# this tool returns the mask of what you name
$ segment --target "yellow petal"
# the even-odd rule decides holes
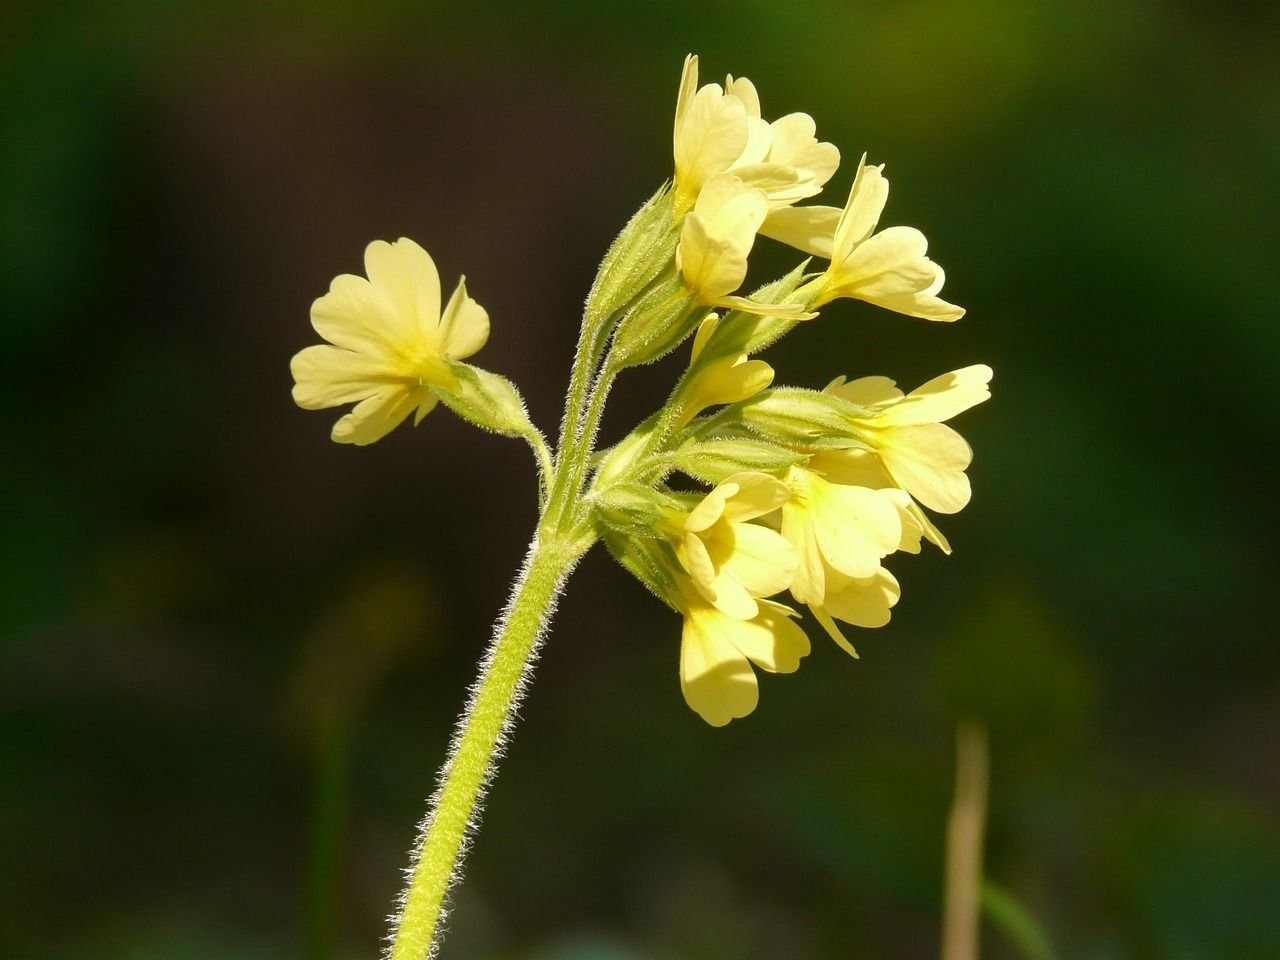
[[[438,339],[441,295],[438,273],[431,257],[421,246],[408,238],[401,238],[392,244],[376,240],[367,246],[365,253],[366,272],[372,285],[385,295],[394,306],[394,329],[391,333],[392,342],[403,343],[412,342],[424,336],[434,341]]]
[[[885,433],[879,453],[886,466],[898,483],[923,505],[940,513],[949,514],[957,512],[967,504],[971,495],[969,480],[964,472],[971,462],[972,452],[966,441],[955,431],[943,424],[923,424],[896,428]]]
[[[891,608],[897,603],[900,596],[900,586],[891,573],[882,567],[870,578],[849,578],[836,573],[830,582],[827,590],[825,608],[832,617],[860,627],[874,628],[882,626],[889,622]]]
[[[788,245],[803,252],[827,259],[831,259],[834,234],[842,212],[836,207],[814,205],[803,207],[793,207],[789,206],[771,210],[759,230],[760,234]]]
[[[876,226],[887,201],[889,186],[887,179],[883,175],[883,165],[867,166],[865,153],[861,159],[850,193],[834,236],[834,259],[843,260],[859,245],[870,237]]]
[[[858,245],[838,266],[834,260],[830,272],[831,286],[821,297],[823,302],[839,296],[861,299],[900,313],[936,321],[949,322],[964,316],[964,310],[935,296],[944,283],[943,269],[924,255],[928,243],[920,231],[909,227],[890,227]]]
[[[833,144],[816,141],[816,125],[812,117],[804,113],[792,113],[776,120],[771,124],[772,142],[768,157],[769,162],[789,165],[804,171],[811,177],[815,186],[820,189],[830,178],[838,167],[840,155],[838,150]]]
[[[779,207],[813,195],[819,192],[810,174],[787,165],[762,161],[749,164],[734,165],[729,171],[749,186],[759,190],[765,195],[769,207]]]
[[[745,77],[735,78],[731,75],[727,75],[725,86],[725,93],[738,98],[743,104],[748,117],[754,119],[761,119],[761,106],[758,93],[752,81]]]
[[[684,524],[684,529],[691,533],[701,532],[709,528],[719,520],[724,513],[727,500],[738,493],[739,487],[734,478],[729,478],[710,491],[688,515]]]
[[[398,425],[417,407],[424,407],[428,411],[437,403],[436,399],[425,387],[407,388],[400,386],[388,386],[383,391],[360,402],[351,412],[339,419],[332,430],[331,437],[335,442],[368,445],[382,438]]]
[[[739,651],[757,666],[774,673],[791,673],[798,669],[801,659],[810,653],[810,643],[805,633],[791,618],[795,612],[786,606],[768,601],[761,601],[759,615],[751,621],[725,624],[722,629]]]
[[[829,386],[825,392],[831,393],[859,406],[867,408],[885,407],[902,399],[903,395],[892,379],[881,376],[869,376],[845,383]]]
[[[748,142],[749,128],[746,111],[741,100],[735,97],[726,97],[718,84],[707,84],[691,97],[676,129],[674,149],[676,190],[683,195],[683,203],[692,203],[709,179],[729,169],[742,153]]]
[[[683,119],[687,112],[689,104],[697,90],[698,72],[698,56],[693,54],[688,54],[685,59],[678,94],[675,114],[673,134],[673,144],[677,142]]]
[[[901,525],[896,506],[877,491],[859,487],[847,487],[828,483],[817,476],[812,480],[809,506],[813,513],[813,523],[818,543],[824,557],[831,566],[850,577],[867,577],[873,575],[881,559],[895,549],[901,538]]]
[[[331,343],[352,351],[390,357],[395,356],[397,352],[391,341],[401,326],[395,317],[395,307],[386,295],[372,286],[366,278],[344,273],[331,282],[329,292],[314,301],[311,308],[311,321],[314,328],[323,338]]]
[[[718,325],[720,317],[715,313],[709,313],[699,325],[694,337],[691,350],[690,365],[697,360],[703,349]]]
[[[733,626],[739,623],[710,607],[694,604],[685,615],[682,636],[680,667],[680,684],[686,703],[710,725],[721,726],[751,713],[759,702],[757,681],[748,661],[729,636]]]
[[[945,374],[927,382],[878,416],[876,421],[878,426],[900,426],[942,422],[990,398],[989,383],[993,375],[991,368],[982,363]]]
[[[303,349],[291,359],[291,372],[294,379],[293,399],[303,409],[319,409],[364,399],[387,387],[389,378],[386,363],[382,358],[329,345],[316,345]]]
[[[677,250],[677,263],[686,285],[701,301],[710,305],[731,293],[741,285],[747,273],[747,261],[757,230],[765,216],[767,205],[763,194],[749,187],[736,177],[727,174],[715,177],[705,184],[692,211],[686,216]]]
[[[464,277],[462,277],[448,303],[440,320],[440,332],[443,351],[450,359],[459,360],[475,354],[487,341],[490,330],[489,318],[486,310],[467,294]]]
[[[746,145],[737,159],[728,170],[736,172],[737,168],[763,163],[771,145],[771,132],[770,125],[758,116],[758,102],[756,106],[757,112],[753,117],[750,104],[744,101],[747,111],[748,137]]]
[[[736,357],[728,357],[710,364],[698,373],[690,386],[684,401],[678,426],[682,426],[703,410],[714,405],[735,403],[753,396],[769,386],[774,376],[773,367],[761,360],[748,360],[743,354]],[[705,322],[699,330],[699,337],[706,328]],[[695,350],[700,350],[700,345],[695,341]]]
[[[721,570],[705,591],[701,584],[697,584],[704,597],[718,610],[727,616],[737,620],[750,620],[758,614],[758,605],[756,600],[747,589],[726,570]]]
[[[811,515],[804,505],[793,501],[783,505],[781,532],[791,545],[797,556],[797,567],[793,570],[790,592],[797,602],[804,604],[821,603],[825,593],[825,564],[814,532]]]
[[[879,489],[897,486],[877,456],[870,451],[851,449],[834,451],[821,451],[810,458],[808,468],[833,483]]]
[[[850,643],[826,609],[820,605],[815,604],[808,606],[811,612],[828,634],[838,645],[842,649],[855,659],[860,659],[855,647]]]
[[[704,541],[698,535],[690,533],[683,537],[677,550],[677,557],[696,585],[703,591],[709,602],[715,603],[717,596],[712,586],[717,576],[716,566]]]
[[[776,478],[764,473],[753,471],[745,471],[733,475],[722,482],[717,489],[723,489],[729,486],[734,488],[726,500],[723,512],[724,520],[735,523],[754,519],[780,508],[790,497],[790,492],[786,485]]]
[[[790,544],[781,534],[757,524],[737,523],[732,525],[734,540],[732,553],[722,566],[722,571],[742,585],[745,590],[754,597],[767,597],[785,590],[790,584],[798,559]]]

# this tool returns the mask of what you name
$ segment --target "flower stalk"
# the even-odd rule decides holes
[[[454,737],[430,810],[421,828],[409,880],[395,924],[389,960],[416,960],[435,955],[439,940],[437,933],[445,911],[446,896],[459,874],[466,841],[475,828],[484,794],[505,746],[506,735],[526,685],[557,600],[572,569],[591,542],[571,542],[545,530],[536,535],[509,602],[495,628],[494,637]]]

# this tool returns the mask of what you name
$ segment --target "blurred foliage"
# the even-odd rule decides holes
[[[365,957],[375,948],[461,698],[533,521],[533,469],[517,445],[469,431],[442,411],[366,451],[334,448],[326,418],[291,408],[287,358],[309,340],[306,305],[376,237],[413,236],[434,253],[446,278],[462,271],[495,325],[484,361],[519,382],[539,423],[554,424],[580,303],[608,239],[667,172],[673,92],[684,53],[758,82],[769,114],[806,109],[847,157],[885,161],[894,188],[885,221],[922,226],[967,318],[945,329],[843,303],[769,352],[781,379],[817,387],[836,374],[891,374],[907,387],[974,361],[995,367],[994,399],[958,424],[976,449],[974,505],[943,524],[957,551],[898,565],[905,595],[891,626],[859,638],[859,663],[820,641],[796,678],[763,678],[760,710],[720,732],[687,713],[675,682],[678,623],[598,556],[572,582],[456,902],[449,956],[550,960],[936,957],[941,854],[955,721],[977,714],[992,730],[989,876],[1042,924],[1062,959],[1280,957],[1280,665],[1276,498],[1280,289],[1269,279],[1280,250],[1280,88],[1270,7],[1171,0],[1029,4],[1011,0],[543,3],[60,2],[7,9],[0,35],[1,398],[9,416],[0,544],[0,955],[9,958]],[[646,415],[661,368],[622,383],[607,427]],[[995,928],[985,931],[986,956],[1021,955]],[[762,243],[760,276],[790,260]]]

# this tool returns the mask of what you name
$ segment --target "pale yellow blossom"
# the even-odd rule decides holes
[[[939,376],[906,395],[886,377],[867,377],[846,383],[839,379],[827,387],[827,391],[868,410],[868,416],[851,421],[857,436],[874,447],[874,454],[894,482],[925,507],[945,515],[959,512],[969,501],[972,491],[965,471],[972,459],[972,450],[960,434],[942,422],[988,399],[992,369],[981,363]]]
[[[791,619],[796,613],[786,606],[765,600],[760,600],[757,613],[749,619],[736,618],[707,603],[697,590],[690,589],[677,603],[684,617],[679,671],[681,688],[687,704],[709,724],[718,727],[750,714],[758,704],[758,683],[751,664],[773,673],[790,673],[798,669],[800,660],[810,652],[810,643],[803,630]]]
[[[942,268],[926,256],[928,243],[923,233],[913,227],[895,226],[874,232],[888,197],[889,182],[883,175],[883,165],[868,166],[864,154],[844,210],[822,206],[811,206],[777,211],[760,232],[809,253],[830,259],[824,286],[814,305],[818,306],[843,297],[863,300],[907,315],[938,321],[954,321],[964,315],[964,310],[937,297],[946,279]]]
[[[675,532],[679,538],[676,555],[701,597],[724,614],[742,620],[750,620],[758,614],[758,598],[767,597],[787,589],[798,560],[790,544],[777,531],[750,521],[777,510],[790,496],[787,486],[775,478],[759,472],[744,472],[733,475],[716,486],[685,516]]]
[[[792,113],[770,123],[763,119],[756,89],[749,79],[728,77],[724,86],[713,83],[698,87],[698,57],[690,54],[685,61],[677,102],[673,134],[676,205],[678,213],[690,209],[707,183],[718,175],[731,172],[764,194],[769,211],[782,208],[819,193],[839,165],[839,152],[833,145],[816,140],[814,119],[803,113]]]
[[[773,368],[764,361],[750,359],[746,353],[723,358],[706,365],[695,374],[681,402],[681,413],[675,424],[677,428],[686,424],[708,407],[739,402],[755,395],[769,386],[774,376]],[[713,314],[700,325],[693,342],[691,364],[695,363],[702,350],[718,323],[718,318]]]
[[[468,295],[462,278],[442,313],[439,276],[431,257],[414,241],[402,238],[394,243],[374,240],[364,251],[367,278],[344,274],[334,279],[329,292],[315,301],[310,312],[313,327],[329,343],[305,348],[291,360],[294,402],[306,409],[321,409],[355,402],[355,408],[337,421],[331,434],[334,441],[364,445],[379,440],[413,412],[415,425],[438,403],[434,389],[457,390],[458,382],[448,363],[476,354],[489,337],[489,320],[486,311]]]
[[[685,285],[702,304],[723,305],[727,297],[740,287],[747,275],[748,259],[758,229],[767,214],[765,194],[732,175],[722,174],[709,181],[700,193],[692,211],[685,217],[676,251],[676,264]]]
[[[790,591],[797,602],[807,605],[840,646],[856,657],[855,651],[833,623],[833,617],[862,626],[880,626],[889,619],[889,610],[898,599],[898,583],[881,567],[881,559],[898,549],[904,535],[901,514],[893,491],[832,483],[807,467],[792,466],[785,480],[791,494],[781,510],[781,533],[797,553],[798,563],[792,575]]]

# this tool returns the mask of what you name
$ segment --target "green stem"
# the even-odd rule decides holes
[[[576,471],[571,467],[579,461],[586,461],[582,451],[583,435],[581,422],[582,412],[592,386],[592,381],[607,332],[607,324],[591,324],[584,319],[572,369],[565,410],[562,421],[551,488],[545,515],[554,519],[562,516],[576,491],[574,485]]]
[[[588,540],[572,541],[544,528],[532,542],[522,575],[495,630],[495,634],[440,777],[440,784],[421,832],[409,887],[404,895],[389,956],[390,960],[420,960],[435,954],[446,895],[460,871],[463,842],[476,825],[479,806],[505,738],[556,601],[574,564],[591,544]]]

